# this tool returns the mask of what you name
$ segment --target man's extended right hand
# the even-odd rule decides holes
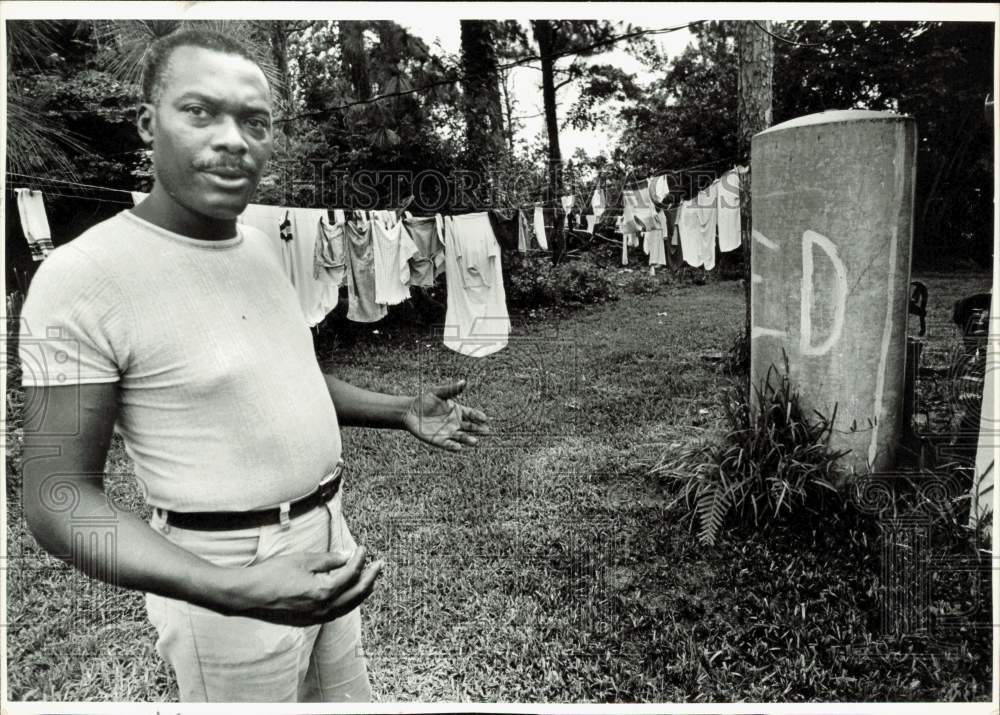
[[[232,569],[233,583],[226,588],[228,605],[227,615],[249,617],[284,625],[305,626],[329,622],[352,611],[371,594],[374,584],[384,564],[379,560],[365,570],[365,548],[359,546],[352,554],[322,553],[306,553],[275,557],[244,569]]]

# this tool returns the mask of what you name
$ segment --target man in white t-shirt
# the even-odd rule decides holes
[[[145,592],[147,612],[158,633],[157,650],[175,670],[182,701],[362,701],[370,699],[367,668],[361,647],[359,605],[371,592],[382,562],[365,568],[365,549],[355,544],[341,512],[341,425],[404,429],[430,445],[458,452],[489,432],[486,415],[451,400],[465,388],[463,380],[418,397],[395,397],[356,388],[320,371],[297,298],[264,234],[235,222],[249,201],[272,150],[271,95],[264,73],[243,47],[217,32],[182,31],[154,43],[147,52],[137,129],[154,151],[156,183],[148,198],[52,252],[34,278],[23,309],[20,350],[27,406],[24,428],[23,499],[27,525],[43,547],[93,577]],[[109,513],[103,486],[105,461],[114,428],[121,434],[154,517],[146,524],[133,513],[116,512],[113,545],[87,534],[94,516]],[[71,509],[61,498],[73,493]]]

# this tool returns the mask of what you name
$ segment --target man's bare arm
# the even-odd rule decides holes
[[[402,397],[379,393],[357,387],[325,373],[324,377],[336,410],[340,426],[404,429],[404,418],[413,401],[414,397]]]
[[[365,549],[359,548],[354,555],[301,554],[273,559],[247,569],[220,568],[171,543],[132,512],[115,511],[116,537],[112,550],[87,548],[103,540],[79,539],[85,548],[74,553],[72,538],[86,528],[87,516],[109,515],[112,508],[103,490],[103,472],[117,411],[117,383],[26,389],[26,404],[41,407],[28,410],[24,426],[23,501],[25,517],[32,533],[44,549],[91,576],[111,581],[115,585],[188,601],[225,614],[251,615],[266,620],[301,625],[328,621],[354,608],[370,594],[380,563],[362,573]]]

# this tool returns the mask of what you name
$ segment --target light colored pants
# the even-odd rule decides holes
[[[250,618],[225,616],[187,602],[146,593],[146,611],[159,636],[155,648],[176,673],[181,702],[369,702],[371,698],[367,667],[361,645],[360,609],[328,623],[307,627],[285,626]],[[325,505],[293,519],[286,531],[278,524],[231,531],[188,530],[165,525],[165,515],[155,509],[149,524],[171,542],[221,567],[247,567],[273,557],[299,552],[352,551],[356,545],[342,516],[340,492]]]

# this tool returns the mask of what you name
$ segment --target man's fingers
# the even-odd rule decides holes
[[[349,561],[341,568],[335,571],[319,574],[323,578],[324,586],[328,588],[334,596],[348,589],[359,579],[363,569],[365,556],[365,547],[358,547]]]
[[[461,427],[462,431],[470,433],[486,435],[491,433],[489,427],[483,424],[476,423],[462,420]]]
[[[306,554],[305,566],[312,572],[327,572],[342,567],[351,559],[352,552],[325,552],[323,553],[312,553]]]
[[[456,396],[462,392],[467,384],[465,380],[459,380],[459,381],[445,385],[435,387],[431,389],[432,393],[442,400],[448,400],[451,398]]]
[[[486,425],[488,422],[488,417],[482,412],[476,409],[463,406],[463,421],[467,421]]]
[[[351,588],[333,598],[330,604],[330,613],[334,618],[350,612],[360,605],[373,591],[375,582],[384,567],[384,562],[380,560],[371,565]]]

